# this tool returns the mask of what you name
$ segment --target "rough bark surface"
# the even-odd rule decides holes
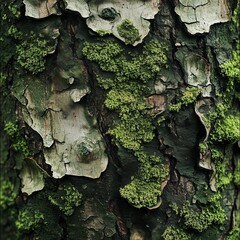
[[[128,0],[124,1],[66,0],[15,0],[10,3],[0,0],[1,18],[1,45],[0,92],[1,96],[0,147],[1,187],[0,191],[1,239],[88,240],[112,239],[131,240],[172,240],[203,239],[216,240],[220,239],[235,240],[240,239],[240,200],[239,196],[240,176],[240,103],[239,36],[240,2],[231,0]]]

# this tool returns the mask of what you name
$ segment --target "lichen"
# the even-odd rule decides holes
[[[23,2],[25,5],[26,10],[25,15],[26,16],[36,18],[38,19],[47,17],[52,14],[56,14],[59,15],[60,13],[59,5],[57,4],[57,0],[45,1],[37,1],[37,4],[36,1],[28,0],[24,0]]]
[[[45,182],[44,181],[44,176],[49,176],[46,171],[41,168],[33,158],[27,157],[29,158],[24,159],[22,168],[20,173],[19,176],[21,179],[21,184],[22,186],[21,191],[30,195],[34,192],[42,190],[44,187]]]
[[[180,1],[176,4],[175,11],[180,17],[182,21],[186,26],[189,33],[194,34],[200,33],[205,33],[209,32],[210,28],[211,25],[222,22],[226,22],[229,21],[230,17],[230,10],[228,4],[229,3],[225,0],[220,2],[216,1],[204,1],[206,0],[198,2],[192,1]]]
[[[92,146],[88,146],[90,145],[83,142],[81,142],[78,147],[79,147],[79,152],[81,156],[86,156],[90,154],[93,150],[93,147]]]

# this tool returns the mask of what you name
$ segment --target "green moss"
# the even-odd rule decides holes
[[[11,206],[15,203],[15,200],[17,196],[17,194],[15,190],[14,184],[11,182],[7,180],[0,179],[1,184],[0,187],[0,211],[4,210]]]
[[[130,20],[129,19],[125,19],[122,23],[122,24],[117,26],[117,30],[119,34],[122,38],[124,38],[126,44],[134,44],[136,41],[140,40],[140,37],[138,29],[134,27],[134,26]]]
[[[44,222],[44,215],[40,212],[31,208],[25,208],[27,209],[22,209],[19,213],[18,217],[16,221],[16,226],[19,232],[28,232],[34,230],[36,230],[41,227],[41,226]]]
[[[0,56],[2,60],[2,63],[0,68],[0,72],[5,72],[8,67],[7,63],[10,61],[16,60],[22,68],[34,74],[36,74],[44,70],[45,66],[45,58],[44,58],[47,54],[47,42],[44,37],[39,35],[32,32],[24,33],[19,30],[17,26],[17,22],[21,15],[21,8],[24,2],[16,0],[9,3],[5,3],[5,1],[1,1],[1,15],[0,34],[1,36],[0,41],[2,50]]]
[[[198,208],[195,206],[191,206],[188,200],[183,206],[179,208],[176,204],[173,204],[173,210],[174,210],[176,214],[183,218],[184,223],[186,227],[196,230],[199,232],[203,232],[205,230],[210,226],[213,224],[223,224],[226,219],[226,215],[220,203],[221,198],[221,194],[215,194],[214,196],[209,199],[209,203],[204,207]]]
[[[234,227],[230,232],[227,237],[226,240],[239,240],[240,238],[240,227]]]
[[[181,101],[182,105],[187,106],[189,104],[193,103],[196,99],[197,97],[200,93],[201,92],[200,89],[192,87],[187,87],[185,93],[184,91],[182,98],[181,96]]]
[[[165,66],[167,61],[165,53],[166,47],[161,43],[155,39],[153,39],[145,45],[142,53],[135,55],[124,53],[124,49],[117,43],[113,41],[107,41],[103,40],[96,42],[91,43],[89,42],[84,42],[83,53],[89,60],[97,62],[102,70],[115,73],[114,80],[111,87],[117,87],[124,82],[128,81],[128,85],[132,80],[139,80],[146,83],[150,80],[160,71],[161,67]]]
[[[179,112],[179,111],[183,106],[187,106],[192,103],[196,101],[196,99],[201,92],[200,89],[193,87],[187,87],[185,91],[184,91],[182,96],[178,102],[179,103],[173,104],[169,104],[169,109],[170,111],[174,111]]]
[[[236,88],[235,85],[240,83],[240,68],[239,64],[240,60],[240,41],[237,34],[236,49],[233,51],[231,55],[231,59],[227,61],[220,66],[223,74],[227,76],[228,78],[227,88],[226,90],[230,93],[236,92],[240,88]],[[240,23],[239,25],[240,19],[240,2],[236,0],[237,4],[232,17],[232,21],[230,26],[233,32],[235,33],[239,33],[240,29]]]
[[[234,183],[239,186],[240,186],[240,161],[238,160],[237,159],[236,164],[234,171],[234,177],[233,175],[234,179]]]
[[[159,203],[161,194],[162,193],[161,188],[161,182],[167,179],[168,173],[168,168],[164,165],[159,157],[155,155],[150,155],[150,156],[143,152],[137,152],[136,154],[140,163],[138,174],[136,177],[133,177],[131,182],[120,189],[120,193],[123,198],[127,199],[129,203],[138,208],[145,207],[151,208],[155,206]]]
[[[234,12],[232,17],[232,21],[236,29],[240,29],[240,2],[238,1],[237,0],[236,9],[235,7]]]
[[[135,177],[132,181],[123,188],[120,189],[120,193],[123,198],[127,199],[129,203],[138,208],[147,207],[153,207],[157,204],[159,200],[159,196],[161,195],[161,191],[159,185],[159,183],[149,182],[145,182],[136,178]]]
[[[204,152],[205,154],[208,149],[208,145],[205,141],[204,143],[200,143],[199,145],[199,149],[200,153],[204,154]]]
[[[48,52],[47,43],[47,42],[44,38],[33,33],[32,32],[30,36],[25,36],[25,38],[18,44],[16,49],[17,53],[17,61],[20,65],[22,67],[30,72],[34,74],[41,72],[45,69],[45,62],[46,62],[45,58]]]
[[[51,203],[52,204],[58,207],[60,211],[62,211],[65,215],[69,216],[73,214],[75,207],[77,207],[81,204],[82,196],[82,195],[74,186],[70,185],[68,186],[64,186],[63,189],[59,189],[58,192],[54,193],[51,193],[48,197],[48,199]]]
[[[229,89],[227,90],[232,90],[233,84],[232,80],[233,81],[240,81],[240,69],[239,65],[240,59],[240,41],[238,41],[237,44],[237,48],[236,50],[232,52],[232,55],[230,60],[221,65],[222,72],[227,76],[230,78]]]
[[[135,155],[137,157],[140,164],[139,171],[139,177],[144,180],[149,181],[159,181],[161,182],[167,178],[169,171],[168,167],[164,165],[160,157],[155,154],[153,155],[146,154],[145,152],[138,151],[140,152],[136,152]]]
[[[117,65],[116,60],[120,53],[124,52],[123,51],[119,44],[111,41],[101,41],[93,43],[87,42],[85,42],[82,51],[85,56],[87,56],[87,59],[93,61],[97,62],[102,70],[110,72],[116,72],[118,68],[116,65]]]
[[[136,113],[136,114],[125,115],[125,119],[114,123],[114,128],[111,129],[107,132],[109,133],[113,136],[114,136],[116,140],[120,142],[121,145],[125,148],[130,150],[137,151],[141,149],[142,143],[146,142],[150,142],[154,137],[154,133],[153,132],[155,127],[152,125],[151,120],[147,115],[146,118],[142,118],[141,119],[140,114]]]
[[[6,122],[4,127],[4,131],[10,136],[13,143],[12,146],[13,150],[22,154],[24,158],[26,158],[30,156],[30,152],[26,141],[22,135],[21,134],[19,130],[19,129],[18,125],[12,122]]]
[[[131,93],[133,92],[127,91],[123,91],[121,90],[117,91],[117,89],[113,89],[108,92],[107,97],[105,101],[105,106],[111,110],[118,110],[123,111],[122,106],[123,105],[132,104],[136,105],[138,100],[138,99],[134,98],[136,97]]]
[[[83,50],[83,54],[90,60],[97,62],[102,70],[114,73],[113,79],[98,76],[99,84],[110,91],[108,92],[105,104],[110,110],[114,110],[118,112],[119,120],[115,122],[114,127],[108,131],[109,133],[126,148],[133,150],[140,150],[142,142],[148,142],[152,140],[154,136],[153,132],[155,128],[152,123],[152,119],[149,115],[147,111],[149,108],[143,95],[144,95],[147,90],[146,86],[139,83],[146,83],[154,78],[156,74],[166,63],[166,57],[164,53],[166,49],[163,44],[154,39],[145,45],[141,54],[126,54],[123,49],[119,44],[112,41],[105,41],[103,40],[96,43],[85,43]]]
[[[88,59],[97,62],[101,70],[112,73],[112,77],[105,78],[103,74],[97,77],[100,86],[108,90],[105,102],[105,106],[110,110],[116,112],[118,116],[115,120],[112,126],[108,131],[114,138],[116,142],[120,143],[123,147],[135,155],[140,163],[138,175],[132,178],[132,182],[120,189],[121,196],[125,198],[133,205],[137,207],[153,207],[158,203],[161,192],[161,182],[164,181],[168,173],[167,169],[159,158],[142,152],[143,144],[152,141],[155,135],[154,117],[149,114],[150,107],[147,103],[145,95],[150,93],[147,86],[148,82],[153,81],[156,75],[166,64],[167,59],[165,54],[166,46],[155,39],[153,39],[145,44],[141,52],[139,53],[132,52],[128,53],[117,43],[113,41],[109,41],[102,40],[95,43],[84,43],[83,53]]]
[[[13,123],[14,122],[6,122],[4,127],[4,131],[6,131],[6,132],[9,136],[13,138],[19,135],[19,130],[18,125]]]
[[[173,226],[168,226],[165,230],[163,234],[162,233],[163,240],[189,240],[191,239],[191,235],[190,235],[183,230],[175,227]]]
[[[1,9],[1,13],[0,15],[1,19],[0,23],[2,27],[1,30],[5,30],[11,24],[15,23],[15,21],[19,19],[21,15],[20,7],[22,6],[22,1],[18,0],[13,1],[9,2],[7,2],[3,0],[1,0],[0,3]]]
[[[214,130],[211,134],[211,138],[216,141],[218,142],[222,142],[227,141],[234,143],[238,141],[240,141],[240,115],[238,114],[236,115],[228,115],[221,119],[219,119],[215,122],[214,126]]]
[[[215,176],[217,189],[218,188],[222,188],[229,184],[232,181],[233,177],[232,173],[228,168],[228,164],[229,157],[227,156],[225,157],[223,153],[218,150],[214,149],[211,150],[212,155],[212,159],[215,165],[216,172]]]
[[[5,83],[7,79],[7,75],[5,73],[1,72],[0,73],[0,87],[2,87]]]
[[[98,35],[102,37],[108,35],[112,33],[110,31],[102,30],[98,30],[97,33],[100,34]]]

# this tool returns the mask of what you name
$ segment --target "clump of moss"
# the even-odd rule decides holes
[[[240,239],[240,227],[234,227],[230,232],[227,237],[226,240],[236,240]]]
[[[168,226],[165,230],[163,234],[162,233],[163,240],[189,240],[191,239],[191,235],[187,233],[183,230],[175,227],[173,226]]]
[[[123,50],[119,44],[112,41],[101,41],[92,43],[88,42],[85,42],[82,51],[85,56],[87,56],[87,59],[93,61],[97,62],[102,70],[110,72],[115,72],[119,69],[118,68],[116,61],[117,57],[123,52]]]
[[[214,131],[212,132],[211,137],[212,139],[218,142],[228,141],[234,143],[238,141],[240,141],[240,116],[239,114],[237,115],[228,115],[221,119],[218,119],[215,123],[214,127]]]
[[[100,69],[104,71],[111,72],[115,74],[115,79],[111,84],[111,88],[116,87],[122,86],[124,82],[128,82],[132,91],[134,90],[131,85],[133,80],[138,80],[145,83],[152,79],[161,69],[162,67],[166,66],[167,59],[165,54],[166,48],[163,43],[160,42],[155,39],[153,39],[144,46],[142,53],[138,54],[126,54],[120,44],[114,41],[109,40],[107,41],[103,40],[96,42],[85,42],[82,50],[87,59],[95,62],[99,64]],[[98,79],[106,79],[102,77]],[[144,86],[139,86],[138,88]]]
[[[199,145],[199,150],[201,154],[205,154],[206,152],[209,148],[208,149],[208,144],[205,142],[201,143]]]
[[[45,58],[48,52],[47,43],[47,41],[41,36],[37,36],[37,35],[33,33],[32,32],[30,36],[25,36],[25,38],[18,44],[16,49],[17,57],[17,61],[20,65],[22,67],[30,72],[34,74],[41,72],[45,69],[45,64],[46,60]]]
[[[23,155],[24,159],[25,158],[29,157],[30,153],[30,151],[28,147],[27,143],[23,136],[21,134],[18,125],[12,122],[6,122],[4,128],[4,129],[6,132],[10,137],[13,142],[12,146],[14,151],[19,152]]]
[[[232,52],[231,59],[227,61],[220,66],[223,74],[227,76],[228,78],[227,88],[227,92],[231,93],[231,94],[236,92],[239,87],[237,89],[235,86],[240,83],[240,68],[239,64],[240,60],[240,41],[238,37],[237,36],[236,46],[235,50]],[[237,5],[234,11],[230,27],[233,32],[235,33],[239,33],[240,29],[240,2],[238,1],[237,0]]]
[[[182,96],[178,102],[179,103],[173,104],[169,104],[169,109],[170,111],[174,111],[179,112],[179,111],[183,106],[187,106],[192,103],[196,101],[196,99],[200,93],[201,92],[200,89],[199,89],[195,87],[187,87],[185,91],[184,91]]]
[[[112,34],[111,33],[110,31],[102,30],[97,30],[98,35],[102,37],[108,35]]]
[[[214,196],[209,199],[209,201],[208,205],[204,207],[198,208],[191,206],[189,201],[183,204],[183,206],[179,208],[176,204],[172,204],[174,205],[172,207],[176,214],[183,218],[184,223],[186,227],[194,229],[198,231],[198,232],[202,232],[207,229],[210,225],[215,224],[223,224],[226,219],[226,215],[224,210],[220,204],[221,196],[220,194],[215,194]]]
[[[130,150],[137,151],[141,149],[142,143],[146,142],[150,142],[154,137],[154,133],[153,132],[155,127],[152,125],[151,120],[147,115],[146,118],[141,118],[141,113],[137,113],[137,111],[136,110],[136,114],[132,113],[128,115],[123,119],[119,122],[115,122],[113,128],[108,131],[111,135],[115,137],[123,147]]]
[[[236,81],[239,82],[240,80],[240,69],[239,65],[240,59],[240,41],[238,41],[237,44],[237,48],[236,50],[232,52],[232,56],[230,60],[222,64],[221,67],[223,73],[230,78],[230,82],[229,89],[230,91],[232,89],[233,85],[232,81]]]
[[[161,192],[159,185],[159,183],[155,182],[147,182],[140,180],[136,178],[133,178],[131,182],[122,188],[120,189],[120,193],[123,198],[127,199],[127,201],[135,207],[138,208],[146,207],[150,208],[155,206],[158,203]]]
[[[117,112],[120,120],[114,122],[114,127],[108,132],[117,139],[125,148],[136,151],[139,150],[143,142],[150,142],[154,136],[153,132],[155,127],[152,123],[152,119],[148,113],[149,106],[147,104],[144,96],[147,92],[148,89],[145,84],[140,83],[146,83],[153,79],[155,76],[166,63],[167,60],[165,55],[166,47],[157,40],[153,39],[146,44],[141,54],[126,54],[121,46],[117,42],[103,40],[96,43],[84,43],[83,54],[90,60],[97,62],[102,70],[114,73],[113,78],[98,77],[99,84],[109,91],[105,102],[106,107]]]
[[[216,182],[216,186],[218,189],[222,189],[231,182],[233,178],[233,174],[232,173],[228,168],[229,168],[228,165],[229,156],[224,156],[223,152],[219,150],[213,148],[212,150],[211,148],[212,159],[215,165],[216,172],[215,175]]]
[[[42,35],[32,32],[23,32],[17,28],[17,22],[21,16],[21,7],[23,7],[23,2],[18,0],[10,3],[6,3],[5,1],[1,1],[0,5],[1,5],[0,37],[1,47],[5,51],[1,51],[0,55],[2,62],[0,69],[0,74],[6,72],[7,64],[9,62],[13,59],[17,61],[20,66],[24,69],[34,74],[41,72],[45,69],[45,57],[48,52],[48,43]]]
[[[122,24],[117,26],[117,30],[119,34],[122,38],[124,38],[126,44],[134,44],[136,41],[140,40],[140,37],[138,29],[134,27],[134,26],[130,20],[129,19],[125,19],[122,23]]]
[[[68,186],[64,186],[63,189],[59,189],[58,192],[54,193],[51,193],[48,197],[48,199],[51,203],[52,204],[58,207],[60,211],[62,211],[65,215],[69,216],[73,214],[75,207],[78,207],[81,203],[82,199],[82,195],[74,186],[70,185]]]
[[[137,154],[140,162],[139,170],[137,176],[133,177],[131,182],[120,189],[120,193],[122,197],[126,199],[134,206],[138,208],[145,207],[151,208],[155,206],[159,203],[161,194],[162,192],[161,188],[161,184],[167,177],[169,172],[167,167],[163,164],[161,160],[158,156],[154,155],[149,156],[143,152],[138,152]]]
[[[33,208],[25,208],[27,209],[23,209],[19,212],[18,217],[16,221],[16,226],[19,232],[24,233],[39,229],[44,222],[44,216],[40,211],[32,209]]]
[[[13,183],[8,180],[6,180],[0,179],[1,184],[0,187],[0,209],[1,211],[6,209],[10,206],[12,206],[15,202],[15,200],[17,196],[17,194],[14,189],[15,188]]]

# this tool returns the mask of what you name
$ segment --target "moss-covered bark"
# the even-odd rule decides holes
[[[240,1],[223,1],[219,4],[202,0],[198,5],[192,1],[149,1],[145,6],[143,1],[127,1],[125,8],[121,1],[84,1],[80,4],[70,1],[27,1],[16,0],[9,3],[1,0],[1,35],[0,98],[1,102],[0,143],[1,186],[0,191],[1,239],[88,240],[110,239],[135,240],[205,239],[214,240],[220,239],[235,240],[240,239],[239,184],[240,140],[239,88],[240,84],[239,55],[239,27]],[[131,14],[132,6],[139,6],[135,12]],[[204,13],[210,13],[212,8],[209,18],[204,18]],[[89,18],[91,8],[94,16]]]

